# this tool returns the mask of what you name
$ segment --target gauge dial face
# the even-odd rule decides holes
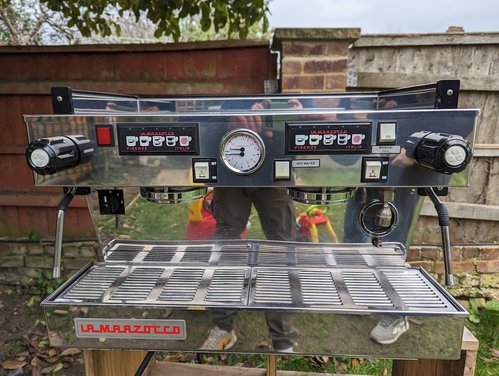
[[[263,142],[259,135],[251,130],[243,129],[236,129],[225,135],[221,144],[221,158],[225,166],[234,173],[241,175],[246,175],[257,171],[263,162],[265,154],[265,147]]]

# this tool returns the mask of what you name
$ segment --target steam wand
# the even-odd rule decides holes
[[[53,278],[55,279],[60,278],[61,272],[62,250],[63,227],[64,219],[64,214],[69,205],[74,197],[76,190],[76,186],[68,190],[63,197],[57,209],[57,219],[56,226],[55,245],[54,262],[53,271]]]
[[[426,192],[434,205],[438,215],[439,223],[441,230],[442,241],[444,261],[445,277],[445,284],[448,286],[454,286],[454,281],[452,273],[451,254],[450,249],[449,224],[449,216],[447,208],[444,203],[442,203],[436,194],[432,187],[426,188]]]

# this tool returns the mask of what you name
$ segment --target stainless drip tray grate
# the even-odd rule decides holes
[[[434,281],[421,270],[405,268],[404,263],[405,252],[399,244],[389,243],[380,248],[364,244],[321,244],[262,241],[224,241],[216,243],[194,242],[185,245],[177,242],[148,243],[113,241],[105,250],[107,262],[90,266],[68,282],[44,304],[55,303],[84,304],[101,306],[118,305],[149,307],[206,308],[222,306],[233,309],[281,310],[356,313],[372,311],[382,313],[410,312],[411,314],[452,313],[456,308]]]
[[[105,259],[108,263],[123,263],[123,262],[179,265],[183,265],[187,263],[206,266],[210,265],[259,266],[314,266],[318,267],[329,266],[356,267],[403,266],[405,259],[405,252],[398,243],[388,243],[379,248],[366,244],[318,244],[293,242],[247,241],[241,241],[222,241],[215,243],[194,243],[187,245],[173,242],[157,244],[150,242],[139,243],[133,242],[113,241],[104,249]]]
[[[52,301],[57,304],[64,303],[106,306],[115,304],[131,306],[152,307],[226,307],[236,309],[274,309],[278,307],[285,310],[355,313],[371,311],[390,313],[408,312],[416,314],[455,312],[455,308],[434,283],[419,270],[402,268],[385,270],[328,268],[236,267],[177,267],[109,266],[101,264],[89,267],[81,276]]]

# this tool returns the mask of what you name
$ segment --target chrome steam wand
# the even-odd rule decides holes
[[[454,286],[454,281],[452,271],[452,264],[450,247],[449,226],[449,216],[447,208],[443,202],[439,199],[432,187],[426,188],[426,192],[434,205],[438,215],[439,223],[441,230],[445,274],[445,284],[448,286]]]

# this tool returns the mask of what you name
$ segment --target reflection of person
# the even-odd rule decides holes
[[[252,205],[254,205],[259,217],[263,232],[268,240],[292,241],[295,224],[294,207],[292,201],[287,194],[285,188],[263,187],[216,187],[213,193],[212,210],[217,223],[216,239],[239,239],[240,234],[245,228],[249,218]],[[266,312],[266,320],[273,346],[276,351],[293,352],[293,346],[297,339],[298,334],[292,323],[292,314],[281,312]],[[212,313],[214,327],[210,330],[208,338],[200,349],[215,350],[227,349],[234,345],[237,339],[234,330],[235,312],[217,310]],[[271,130],[264,130],[263,119],[259,116],[236,116],[231,119],[228,126],[229,130],[241,128],[249,129],[261,135],[265,142],[271,142],[274,136]],[[263,109],[268,103],[255,103],[250,107],[255,110]],[[301,104],[296,100],[289,100],[290,105],[294,108],[301,108]]]

